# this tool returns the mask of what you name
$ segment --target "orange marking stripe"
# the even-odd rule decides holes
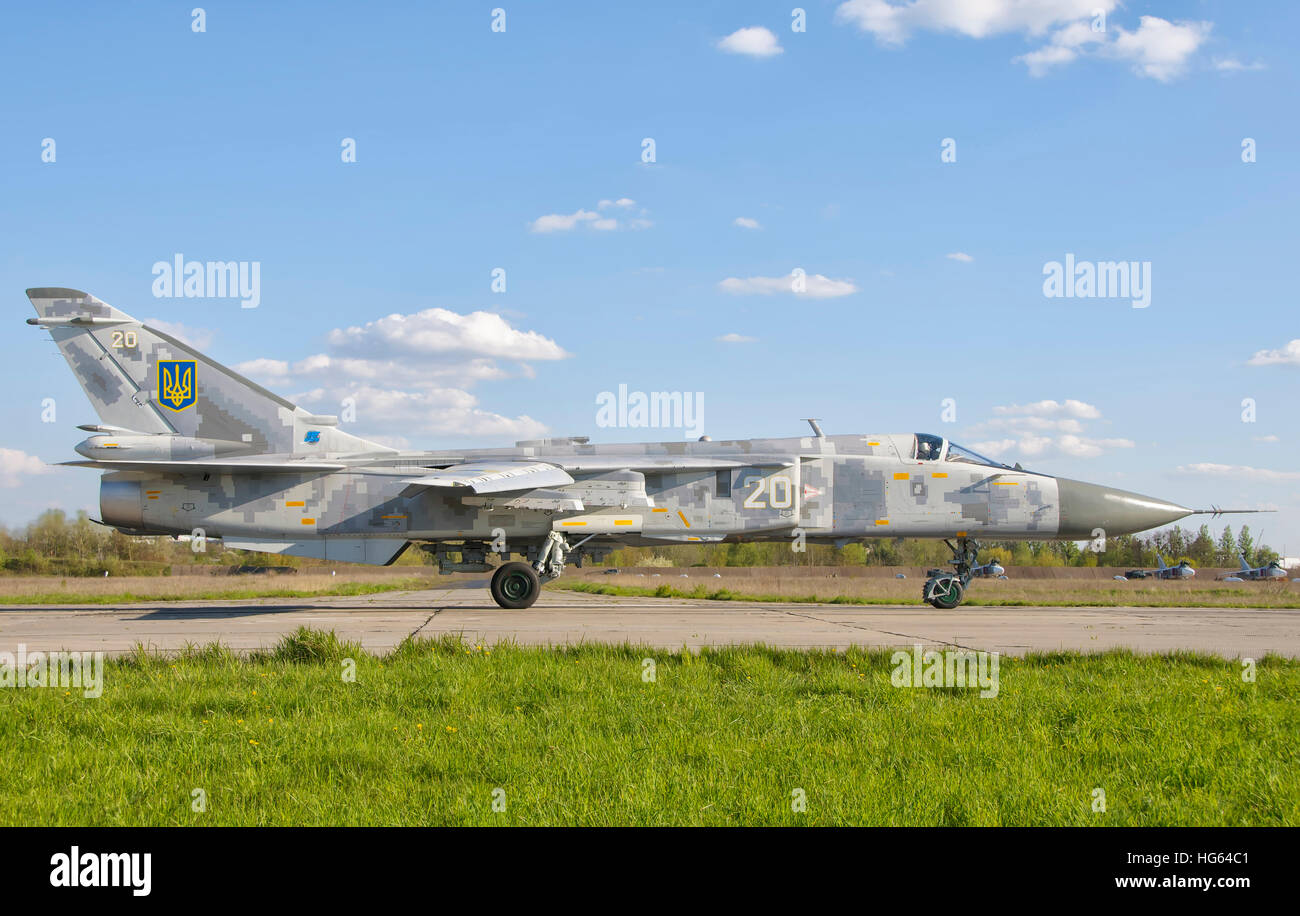
[[[680,509],[678,512],[679,517],[683,523],[687,528],[691,527],[690,523],[687,518]]]
[[[305,507],[305,501],[287,501],[285,504],[286,507]]]

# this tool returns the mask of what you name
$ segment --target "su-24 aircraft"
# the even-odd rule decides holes
[[[1158,568],[1149,570],[1140,569],[1128,571],[1123,578],[1138,579],[1152,577],[1160,579],[1183,579],[1195,577],[1196,571],[1188,561],[1184,560],[1171,567],[1166,564],[1162,556],[1157,554]]]
[[[1240,569],[1222,578],[1234,580],[1261,580],[1278,579],[1285,580],[1289,574],[1279,561],[1275,560],[1258,567],[1251,567],[1245,557],[1244,550],[1239,555]]]
[[[521,441],[514,447],[400,452],[340,430],[337,417],[312,414],[202,355],[188,345],[76,289],[35,287],[26,292],[38,316],[27,323],[48,329],[100,418],[75,450],[85,459],[64,464],[105,470],[100,487],[101,522],[130,535],[201,535],[237,549],[387,566],[413,543],[435,555],[442,572],[491,571],[488,552],[501,556],[490,583],[493,599],[504,608],[525,608],[537,600],[542,580],[560,576],[567,563],[600,558],[617,546],[800,538],[838,545],[881,536],[944,538],[953,552],[952,571],[930,570],[922,598],[940,609],[958,606],[975,569],[980,538],[1079,540],[1151,529],[1199,512],[1164,500],[1007,466],[931,434],[824,435],[813,421],[813,435],[792,438],[595,445],[582,436]]]

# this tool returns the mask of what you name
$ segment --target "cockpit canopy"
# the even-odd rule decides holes
[[[942,437],[926,433],[916,433],[914,439],[914,445],[911,457],[918,460],[960,462],[998,468],[1008,468],[1005,464],[995,461],[957,444],[949,441]]]

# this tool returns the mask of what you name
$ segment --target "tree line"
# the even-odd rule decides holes
[[[91,521],[84,510],[71,519],[62,510],[50,509],[20,531],[0,528],[0,570],[17,574],[98,575],[162,575],[179,565],[210,565],[305,566],[322,565],[323,561],[223,549],[219,540],[210,541],[202,552],[194,552],[191,543],[167,537],[130,537]],[[980,562],[995,560],[1005,565],[1044,566],[1155,567],[1158,555],[1171,565],[1187,559],[1195,567],[1236,567],[1238,551],[1243,551],[1251,565],[1262,565],[1280,557],[1275,550],[1255,540],[1246,524],[1235,533],[1227,525],[1216,538],[1204,523],[1196,532],[1176,526],[1147,535],[1108,538],[1102,546],[1065,541],[994,541],[982,543]],[[945,566],[951,554],[941,540],[905,539],[869,539],[842,546],[807,544],[803,551],[793,550],[794,542],[753,542],[621,548],[613,551],[602,564],[608,566]],[[432,560],[425,551],[408,550],[399,561],[404,565],[428,565]]]
[[[1196,532],[1176,526],[1147,535],[1127,535],[1105,539],[1105,543],[1081,544],[1071,541],[982,541],[979,562],[997,561],[1005,565],[1057,567],[1156,567],[1158,555],[1173,566],[1185,559],[1196,567],[1238,567],[1238,552],[1243,550],[1249,563],[1259,566],[1281,557],[1269,546],[1257,543],[1246,524],[1235,534],[1229,525],[1216,538],[1204,523]],[[742,543],[625,548],[613,551],[604,565],[627,566],[647,565],[700,566],[947,566],[952,554],[941,540],[904,538],[900,539],[869,539],[840,546],[807,544],[802,552],[792,549],[792,542]]]

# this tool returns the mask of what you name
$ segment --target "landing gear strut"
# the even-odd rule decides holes
[[[945,609],[953,609],[961,603],[978,555],[979,543],[973,539],[960,537],[955,546],[951,541],[944,539],[954,555],[951,563],[955,571],[950,573],[940,569],[932,569],[927,572],[928,577],[923,588],[923,600],[936,608]]]
[[[537,552],[535,560],[531,563],[516,561],[504,563],[493,573],[490,589],[494,601],[501,607],[509,609],[523,609],[533,606],[540,593],[542,579],[556,579],[563,573],[566,557],[571,550],[564,536],[557,532],[551,532]]]

